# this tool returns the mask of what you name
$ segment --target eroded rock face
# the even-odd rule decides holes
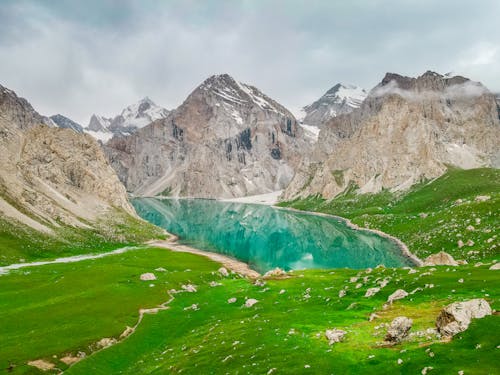
[[[292,178],[303,151],[310,147],[303,135],[303,131],[289,111],[254,87],[236,81],[228,75],[211,76],[194,90],[180,107],[170,113],[165,119],[156,121],[130,136],[115,137],[106,144],[105,151],[111,163],[128,190],[138,195],[157,195],[186,196],[210,198],[227,198],[266,193],[285,188]]]
[[[426,258],[423,265],[426,266],[446,265],[453,266],[458,266],[458,262],[449,254],[443,251],[438,252],[440,253],[433,254]]]
[[[42,125],[42,118],[25,99],[20,98],[13,92],[0,86],[0,211],[6,216],[17,220],[38,230],[50,231],[47,227],[47,223],[57,226],[61,223],[84,227],[89,225],[81,220],[93,221],[113,207],[123,210],[134,216],[135,212],[128,202],[125,189],[108,163],[100,147],[94,139],[69,129],[54,128]]]
[[[466,330],[471,322],[472,319],[479,319],[492,314],[491,308],[488,302],[483,299],[475,299],[467,301],[452,303],[442,310],[436,321],[436,326],[438,331],[442,336],[451,337]]]
[[[397,343],[407,336],[412,326],[413,320],[406,317],[396,317],[391,323],[387,331],[387,336],[386,334],[385,341],[393,343]]]
[[[322,128],[318,142],[313,152],[304,157],[293,180],[281,198],[290,199],[318,194],[330,199],[349,187],[357,186],[361,193],[378,192],[382,189],[404,190],[423,179],[435,178],[447,171],[447,164],[466,169],[487,166],[499,167],[500,157],[498,146],[500,142],[500,129],[499,112],[494,96],[482,85],[459,76],[450,77],[428,72],[417,78],[404,77],[396,74],[387,74],[380,84],[370,91],[360,108],[349,114],[335,117]]]

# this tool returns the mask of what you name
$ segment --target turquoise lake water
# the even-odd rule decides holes
[[[219,202],[213,200],[191,199],[172,199],[136,198],[132,202],[139,215],[146,220],[163,228],[179,237],[179,243],[200,249],[228,255],[249,264],[254,269],[262,273],[277,267],[287,270],[295,270],[313,268],[341,268],[345,267],[357,269],[372,267],[382,264],[388,267],[398,267],[412,264],[402,255],[400,249],[394,242],[369,232],[352,230],[342,220],[303,213],[292,212],[261,205]]]

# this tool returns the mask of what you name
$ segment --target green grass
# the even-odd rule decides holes
[[[318,196],[313,196],[303,199],[281,203],[280,206],[310,211],[315,211],[342,216],[363,227],[378,229],[395,236],[405,242],[416,255],[423,258],[431,254],[443,250],[451,254],[457,259],[472,261],[495,258],[499,252],[498,228],[500,224],[500,170],[483,168],[484,169],[464,170],[453,169],[438,179],[417,185],[408,192],[400,193],[383,192],[375,194],[357,194],[351,191],[330,200],[325,200]],[[474,199],[480,195],[487,195],[492,198],[485,202],[478,202]],[[466,245],[459,248],[458,240],[460,240]],[[474,226],[474,231],[467,230],[468,226]]]
[[[451,343],[442,343],[433,335],[414,336],[392,348],[379,347],[386,329],[375,329],[382,323],[389,323],[395,316],[406,315],[414,320],[412,333],[434,327],[435,319],[441,308],[451,302],[473,298],[486,298],[494,309],[500,309],[498,275],[484,266],[474,266],[423,268],[413,275],[402,269],[376,269],[370,272],[343,269],[295,271],[289,279],[267,281],[265,286],[257,286],[246,280],[235,277],[223,278],[215,271],[218,265],[202,257],[156,249],[145,249],[91,261],[27,268],[0,277],[0,343],[0,366],[16,365],[14,373],[37,372],[24,364],[29,360],[44,358],[70,374],[214,373],[247,374],[266,373],[274,367],[276,374],[305,373],[329,374],[360,373],[419,373],[426,366],[433,366],[436,374],[456,374],[460,369],[466,373],[485,374],[498,372],[499,319],[497,315],[474,321],[469,330],[455,337]],[[177,293],[168,310],[145,316],[135,333],[120,343],[91,355],[69,369],[56,358],[81,351],[90,354],[89,346],[104,337],[118,337],[125,327],[136,322],[139,308],[152,307],[168,300],[168,291],[189,282],[198,286],[197,293]],[[386,309],[382,308],[389,294],[399,288],[411,291],[418,287],[424,289]],[[344,342],[329,347],[323,332],[331,327],[348,331]],[[372,298],[364,298],[365,291],[384,278],[390,279],[390,283]],[[153,282],[140,282],[139,274],[153,271],[159,278]],[[246,296],[260,301],[252,308],[242,307]],[[359,275],[362,286],[356,289],[349,279]],[[375,311],[381,317],[369,323],[368,316]],[[346,287],[347,295],[340,299],[337,292]],[[199,311],[185,310],[193,304],[198,304]],[[231,296],[238,298],[235,304],[226,303]],[[154,272],[156,267],[165,267],[168,272]],[[208,283],[215,280],[223,285],[212,287]],[[434,284],[434,288],[425,288],[425,284]],[[396,364],[400,357],[404,364]]]
[[[154,238],[166,238],[162,230],[148,223],[133,217],[122,211],[116,210],[103,217],[89,229],[64,226],[58,227],[53,227],[54,233],[50,235],[39,232],[25,225],[0,217],[0,265],[46,259],[52,259],[58,257],[97,252],[104,252],[124,246],[139,244]]]

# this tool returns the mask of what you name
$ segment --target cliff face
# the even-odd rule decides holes
[[[70,129],[51,128],[43,125],[43,119],[25,99],[20,98],[12,91],[0,86],[0,211],[4,217],[15,219],[36,229],[50,232],[50,226],[57,226],[61,224],[85,227],[112,208],[117,208],[135,216],[135,212],[128,202],[125,189],[108,163],[101,148],[91,136],[78,133]]]
[[[287,199],[318,194],[330,199],[349,187],[357,186],[360,192],[377,192],[384,188],[396,190],[406,189],[421,180],[438,177],[450,166],[468,169],[483,166],[499,167],[500,161],[499,146],[500,136],[499,112],[494,96],[482,85],[459,76],[451,77],[428,72],[417,78],[404,77],[396,74],[387,74],[379,85],[372,90],[359,109],[347,115],[338,116],[327,123],[320,133],[319,141],[314,151],[303,159],[297,173],[282,198]]]
[[[170,113],[167,118],[156,121],[129,136],[115,137],[104,146],[111,164],[128,190],[138,195],[153,195],[158,194],[212,198],[219,197],[237,197],[269,192],[285,188],[291,180],[302,153],[310,147],[294,117],[288,110],[253,87],[236,81],[228,75],[211,76],[192,92],[180,107]]]

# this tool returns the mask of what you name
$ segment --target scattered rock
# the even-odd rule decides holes
[[[370,288],[366,291],[365,296],[366,298],[371,297],[376,294],[380,291],[380,288],[374,287],[375,288]]]
[[[408,296],[408,294],[405,290],[401,289],[399,289],[397,290],[389,296],[387,302],[391,304],[396,300],[402,299]]]
[[[343,289],[339,291],[338,296],[339,298],[343,298],[346,294],[346,291]]]
[[[197,292],[197,290],[196,286],[191,284],[186,284],[188,285],[182,285],[181,287],[184,291],[192,293]]]
[[[286,291],[287,290],[281,289],[279,293],[280,295],[285,293]]]
[[[134,329],[131,327],[127,326],[126,328],[120,336],[120,338],[124,338],[130,335],[130,334],[134,332]]]
[[[144,273],[140,275],[140,280],[145,281],[149,281],[156,280],[156,276],[152,273]]]
[[[465,245],[463,241],[462,240],[458,240],[457,243],[458,247],[461,248]]]
[[[471,225],[468,225],[466,228],[467,231],[475,231],[475,227]]]
[[[29,365],[37,368],[43,371],[45,371],[52,370],[55,366],[54,364],[41,359],[38,360],[30,361],[29,360],[28,365]]]
[[[433,370],[433,367],[429,366],[428,367],[424,367],[421,372],[422,375],[426,375],[428,372],[429,371]]]
[[[356,283],[358,281],[359,277],[352,277],[348,280],[352,283]]]
[[[327,330],[325,331],[325,335],[328,340],[329,345],[340,342],[342,341],[347,332],[342,330],[337,329],[333,329],[331,330]]]
[[[449,305],[442,310],[436,321],[436,326],[439,333],[443,336],[451,337],[467,329],[472,319],[482,318],[493,313],[488,302],[483,299],[472,299],[472,300],[461,302],[456,302]]]
[[[442,265],[457,266],[458,264],[451,255],[443,251],[438,252],[440,253],[433,254],[428,257],[424,260],[424,266],[431,266]]]
[[[287,273],[283,270],[278,267],[276,267],[276,268],[265,273],[263,277],[266,278],[280,278],[287,277]]]
[[[104,338],[100,340],[96,343],[96,344],[98,348],[106,348],[113,345],[117,342],[117,340],[113,338]]]
[[[266,283],[263,280],[257,279],[254,283],[255,286],[261,286],[259,287],[265,286]]]
[[[158,267],[160,268],[156,268],[155,271],[160,272],[166,272],[168,271],[164,268],[162,267]]]
[[[483,202],[487,201],[491,199],[491,196],[487,195],[483,196],[479,195],[481,196],[476,196],[475,199],[476,202]]]
[[[253,306],[254,305],[260,301],[257,300],[252,298],[245,300],[245,304],[244,306],[248,308]]]
[[[81,357],[76,356],[74,357],[69,355],[64,357],[63,357],[59,360],[69,366],[74,364],[78,362],[83,358]]]
[[[498,263],[496,263],[489,267],[489,270],[499,270],[500,268],[500,262]]]
[[[371,313],[373,314],[370,314],[369,319],[370,322],[376,319],[376,318],[380,318],[378,317],[380,316],[375,313]]]
[[[428,214],[426,213],[419,213],[419,217],[422,218],[427,218],[428,216]]]
[[[475,244],[473,240],[468,240],[466,244],[466,245],[470,247],[474,246],[474,244]]]
[[[397,361],[397,364],[400,365],[404,362],[403,361],[400,357]]]
[[[210,287],[213,287],[222,286],[222,284],[215,281],[211,281],[209,284]]]
[[[458,283],[463,283],[464,281],[464,279],[462,278],[458,280]]]
[[[408,273],[409,274],[414,274],[418,272],[416,269],[412,268],[411,268]]]
[[[237,300],[237,298],[233,297],[231,298],[230,298],[226,301],[230,304],[235,303]]]
[[[184,308],[185,311],[190,310],[196,311],[199,310],[198,304],[193,304]]]
[[[224,277],[225,277],[229,276],[229,272],[228,271],[225,267],[222,267],[218,269],[218,272]]]
[[[413,320],[403,316],[402,317],[398,317],[394,319],[391,323],[389,329],[388,327],[386,338],[385,336],[385,341],[392,343],[397,343],[407,336],[412,326]]]

